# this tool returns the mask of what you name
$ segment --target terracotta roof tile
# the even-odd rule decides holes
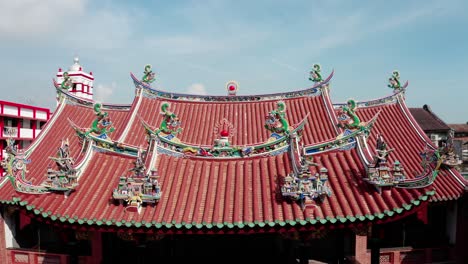
[[[418,123],[423,130],[429,132],[433,131],[448,132],[451,128],[443,121],[425,105],[423,108],[409,108],[409,109],[411,113]]]
[[[454,199],[460,196],[463,191],[457,179],[446,170],[442,170],[434,185],[425,189],[391,189],[380,194],[364,181],[365,168],[356,150],[331,153],[325,153],[314,156],[314,161],[326,167],[329,172],[329,182],[333,195],[320,203],[312,202],[304,210],[296,203],[278,197],[278,179],[287,175],[292,169],[287,154],[259,158],[211,159],[193,157],[185,159],[166,155],[158,155],[157,164],[163,194],[158,204],[143,206],[141,213],[127,213],[122,206],[111,199],[112,190],[117,186],[120,176],[126,174],[134,159],[128,157],[95,152],[80,180],[78,189],[66,199],[61,194],[32,195],[18,193],[8,184],[3,185],[0,195],[0,201],[10,202],[13,196],[28,202],[29,210],[34,214],[41,214],[39,209],[36,213],[31,206],[50,213],[44,217],[61,217],[69,223],[95,223],[101,221],[111,226],[135,227],[144,223],[152,228],[167,229],[179,229],[185,232],[201,229],[215,229],[235,228],[241,230],[263,227],[283,228],[297,225],[312,228],[316,225],[331,223],[343,223],[377,221],[394,218],[413,211],[416,205],[425,201],[437,189],[433,200]],[[257,103],[194,103],[172,102],[172,110],[179,115],[186,129],[181,137],[186,143],[211,144],[213,137],[211,128],[218,119],[227,116],[238,127],[238,132],[246,131],[233,140],[234,144],[249,144],[264,141],[268,135],[263,127],[264,115],[275,106],[273,101]],[[412,126],[404,105],[393,104],[384,106],[361,108],[358,113],[362,120],[368,120],[382,109],[377,123],[370,136],[370,145],[375,147],[376,133],[384,133],[390,147],[395,149],[389,161],[400,160],[411,178],[420,171],[419,154],[425,142]],[[56,148],[51,146],[59,137],[68,136],[72,142],[72,153],[78,153],[80,146],[66,120],[70,116],[79,125],[86,126],[93,120],[94,114],[91,109],[73,105],[67,105],[31,157],[35,158],[30,165],[31,175],[38,175],[34,183],[40,183],[44,177],[47,161],[46,157],[36,163],[36,158],[54,155]],[[337,131],[325,112],[329,105],[323,103],[329,101],[318,98],[301,97],[287,100],[289,123],[299,122],[306,113],[311,114],[304,136],[304,143],[311,144],[335,137]],[[159,114],[160,100],[144,98],[139,109],[133,108],[141,117],[152,125],[157,126],[161,118]],[[126,141],[133,144],[144,144],[145,140],[142,126],[134,119]],[[126,111],[114,111],[110,114],[116,126],[116,139],[129,121],[130,112]]]

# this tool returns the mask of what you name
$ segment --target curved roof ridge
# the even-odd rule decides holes
[[[334,69],[326,79],[321,82],[317,82],[311,87],[305,89],[288,92],[283,92],[268,94],[241,95],[237,96],[221,95],[200,95],[180,93],[174,93],[156,89],[138,79],[132,72],[130,75],[133,80],[136,87],[141,87],[148,91],[155,97],[159,97],[167,99],[180,100],[186,101],[215,102],[227,102],[231,103],[234,102],[257,101],[272,100],[276,100],[299,97],[304,96],[317,94],[323,86],[329,83],[334,74]]]
[[[53,79],[53,83],[55,88],[56,88],[57,92],[66,96],[67,100],[71,101],[74,103],[84,106],[93,107],[93,104],[97,101],[79,97],[60,88],[60,85],[55,81],[57,80]],[[102,103],[102,107],[106,109],[118,109],[122,110],[129,109],[132,107],[133,103],[131,104],[120,104],[106,103]]]
[[[411,113],[404,100],[399,99],[398,98],[397,103],[405,116],[408,120],[408,121],[414,129],[423,142],[429,146],[433,149],[437,149],[437,148],[426,134],[421,127],[417,122]],[[466,188],[468,185],[468,183],[460,173],[454,173],[453,168],[449,169],[446,170],[450,172],[450,173],[457,181],[462,186]]]
[[[409,83],[407,80],[406,82],[402,87],[392,94],[390,95],[375,99],[373,99],[365,101],[356,101],[356,106],[359,107],[367,107],[383,105],[388,104],[396,103],[398,97],[403,97],[407,87]],[[346,105],[346,103],[333,103],[333,105],[335,109],[340,107],[344,105]]]

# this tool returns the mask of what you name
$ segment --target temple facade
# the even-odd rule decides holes
[[[178,263],[200,261],[211,263],[229,262],[250,263],[307,263],[312,260],[328,263],[422,263],[444,261],[467,262],[467,182],[450,162],[450,149],[434,145],[415,120],[405,102],[408,82],[400,83],[400,73],[394,70],[389,80],[390,95],[375,100],[334,103],[329,93],[334,72],[322,77],[321,66],[315,63],[310,72],[311,87],[305,89],[273,94],[239,95],[237,82],[227,82],[227,96],[205,96],[166,92],[157,88],[156,75],[148,64],[140,75],[129,74],[135,86],[135,96],[129,105],[99,103],[92,100],[92,74],[77,73],[83,69],[76,58],[70,74],[59,70],[53,87],[57,96],[57,108],[37,139],[26,149],[15,148],[14,138],[9,138],[2,166],[6,172],[0,181],[0,260],[9,263],[40,263],[45,260],[57,263],[146,263],[151,262]]]

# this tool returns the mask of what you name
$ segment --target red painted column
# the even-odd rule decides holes
[[[356,234],[355,237],[355,259],[357,263],[364,264],[369,264],[370,262],[370,256],[367,252],[367,235],[360,235]]]
[[[17,124],[17,138],[19,139],[21,135],[20,133],[21,123],[21,119],[22,118],[18,117]],[[20,146],[20,144],[17,145]]]
[[[5,237],[5,222],[2,215],[0,213],[0,263],[8,263],[7,254],[6,244]]]
[[[32,123],[32,127],[33,139],[37,138],[36,137],[36,134],[37,120],[33,120]]]
[[[96,264],[100,264],[102,260],[102,233],[97,231],[93,233],[91,243],[91,254],[92,262],[90,263]]]
[[[4,117],[2,116],[0,116],[0,138],[3,138],[4,124]],[[0,139],[0,160],[3,160],[3,139]],[[1,175],[4,171],[3,167],[0,166],[0,173]],[[1,105],[2,109],[2,114],[3,112],[3,105]]]
[[[0,137],[3,137],[4,125],[4,117],[2,116],[0,116],[0,130],[1,128],[0,133]],[[2,113],[3,111],[3,104],[2,106]]]

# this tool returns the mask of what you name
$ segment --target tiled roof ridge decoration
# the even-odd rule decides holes
[[[12,138],[6,138],[7,145],[5,149],[6,155],[1,162],[1,166],[5,169],[5,173],[4,177],[10,181],[17,192],[29,193],[34,194],[39,194],[47,192],[47,189],[41,186],[34,185],[26,179],[26,175],[28,171],[26,166],[32,161],[25,157],[24,151],[17,148],[15,144],[15,140]]]
[[[351,111],[348,107],[344,108],[349,110],[342,113],[343,114],[337,118],[340,122],[337,126],[345,129],[336,138],[323,142],[314,145],[304,146],[304,155],[315,155],[323,152],[338,151],[343,151],[352,149],[356,147],[358,138],[361,137],[367,138],[371,130],[378,118],[380,112],[377,112],[373,118],[366,122],[361,122],[359,118],[355,112],[354,113],[355,107]],[[354,116],[353,120],[351,123],[351,116]]]
[[[31,160],[26,158],[24,150],[19,150],[15,147],[13,139],[10,138],[6,140],[8,145],[6,151],[7,155],[1,163],[1,165],[6,171],[5,177],[10,181],[17,192],[29,194],[44,194],[52,192],[63,192],[66,198],[78,185],[78,178],[90,159],[92,146],[90,145],[87,151],[82,150],[85,154],[80,162],[76,165],[74,158],[70,155],[69,148],[69,142],[68,137],[66,140],[62,139],[56,157],[48,157],[57,163],[58,170],[54,170],[50,164],[49,164],[46,175],[46,180],[39,185],[35,185],[26,179],[26,176],[29,172],[26,167],[27,164],[31,163]]]
[[[289,138],[290,142],[289,153],[293,170],[285,176],[279,178],[279,186],[280,192],[284,198],[298,201],[303,211],[308,205],[312,205],[313,203],[320,204],[326,196],[330,197],[333,193],[327,183],[328,179],[328,170],[324,166],[314,162],[312,156],[304,156],[303,146],[299,145],[301,135],[296,133],[292,133]],[[314,174],[311,170],[310,167],[319,167]]]
[[[90,107],[94,107],[95,101],[93,100],[82,98],[75,95],[61,88],[60,84],[57,83],[55,79],[53,79],[53,83],[56,90],[59,104],[68,104],[85,106]],[[114,110],[130,110],[131,106],[132,105],[124,104],[117,104],[101,103],[103,109]]]
[[[57,166],[58,170],[54,170],[50,164],[49,165],[47,171],[47,179],[41,184],[50,191],[60,192],[64,192],[68,194],[75,189],[78,185],[78,173],[77,169],[73,167],[75,163],[74,158],[70,155],[69,146],[69,142],[68,137],[66,140],[62,139],[61,144],[57,152],[56,157],[48,157],[54,161]]]
[[[135,161],[133,162],[134,166],[129,171],[131,175],[122,175],[119,179],[118,187],[114,189],[112,195],[114,200],[118,200],[120,204],[125,204],[125,212],[136,212],[140,213],[143,204],[151,204],[156,205],[160,199],[162,194],[161,187],[159,180],[159,176],[156,168],[152,167],[147,171],[146,164],[153,165],[151,161],[157,157],[157,142],[155,137],[152,137],[145,152],[140,148],[138,148],[138,154]]]
[[[442,161],[442,164],[449,167],[454,167],[462,164],[463,163],[462,159],[461,159],[456,155],[454,145],[454,137],[455,131],[452,129],[450,129],[448,135],[447,139],[443,146],[439,149]]]
[[[120,142],[111,140],[108,136],[104,137],[103,134],[98,134],[93,131],[91,133],[89,128],[83,128],[74,123],[73,121],[68,118],[68,121],[73,129],[74,129],[82,145],[82,149],[88,148],[90,144],[95,151],[104,152],[108,152],[126,156],[137,157],[138,153],[138,147]]]
[[[398,70],[394,70],[392,73],[392,75],[389,79],[389,83],[387,86],[392,89],[393,89],[394,93],[395,93],[406,88],[406,86],[404,87],[401,86],[400,81],[400,74]]]
[[[151,98],[163,98],[175,100],[209,102],[234,102],[253,101],[276,100],[306,96],[317,96],[321,94],[321,89],[327,86],[333,76],[334,71],[323,81],[320,73],[321,69],[320,65],[316,64],[312,67],[315,69],[311,72],[311,76],[309,79],[314,82],[313,86],[306,89],[288,92],[269,94],[253,95],[235,96],[231,95],[223,96],[214,96],[198,95],[166,92],[152,87],[149,83],[145,81],[146,75],[146,66],[145,69],[145,73],[141,81],[132,72],[130,75],[134,82],[136,89],[143,89],[143,96]]]
[[[319,83],[323,81],[323,79],[321,75],[321,68],[320,64],[314,64],[311,71],[310,70],[310,75],[309,80],[315,83]]]
[[[421,158],[422,172],[414,177],[413,179],[407,179],[403,165],[396,159],[391,166],[387,162],[387,158],[394,149],[388,149],[385,141],[383,135],[379,133],[377,136],[376,150],[371,163],[367,164],[365,163],[367,175],[363,180],[374,186],[380,194],[383,189],[388,189],[392,187],[409,189],[424,188],[431,185],[435,180],[439,172],[443,160],[438,150],[433,150],[426,145],[424,151],[420,153]]]
[[[365,107],[390,104],[397,102],[398,98],[404,98],[404,94],[409,83],[407,80],[402,86],[400,83],[400,75],[398,70],[394,70],[391,77],[389,78],[389,82],[388,87],[393,89],[393,94],[385,97],[372,100],[364,101],[357,102],[353,100],[356,107]],[[340,108],[349,104],[349,100],[345,103],[334,103],[333,105],[335,109]]]
[[[156,75],[152,70],[152,66],[150,64],[146,64],[144,70],[144,74],[142,78],[141,82],[148,84],[148,85],[155,81],[155,75]]]
[[[235,146],[230,145],[229,139],[234,133],[234,129],[231,123],[226,119],[222,119],[217,125],[214,130],[217,139],[215,141],[213,145],[194,145],[182,142],[176,136],[182,129],[178,127],[180,124],[176,114],[171,113],[167,116],[167,109],[165,106],[161,114],[170,118],[163,120],[158,129],[152,127],[144,120],[139,116],[141,122],[149,139],[156,137],[161,143],[158,148],[159,153],[178,157],[217,158],[244,158],[258,156],[263,157],[277,155],[286,152],[288,148],[288,138],[291,133],[301,133],[307,121],[308,115],[297,124],[290,127],[285,115],[286,105],[283,101],[277,101],[277,109],[271,111],[266,117],[265,128],[272,132],[269,139],[265,142],[251,145]],[[168,128],[168,124],[174,123],[176,130]]]
[[[340,114],[338,116],[339,124],[338,122],[337,126],[343,129],[349,129],[351,130],[356,129],[361,130],[365,129],[363,125],[361,125],[361,123],[360,119],[356,113],[355,112],[357,107],[356,103],[353,99],[349,99],[346,105],[342,106],[340,110]]]

